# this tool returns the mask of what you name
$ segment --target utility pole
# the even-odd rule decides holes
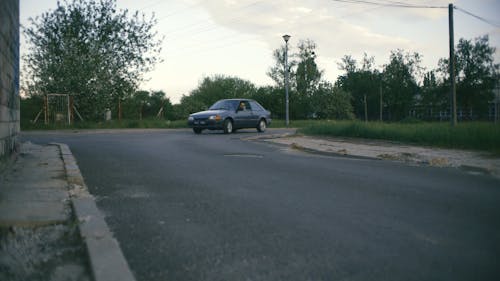
[[[121,98],[119,98],[118,101],[118,119],[121,123],[122,119],[122,111]]]
[[[498,75],[497,77],[497,85],[494,91],[495,91],[494,100],[494,123],[496,124],[498,123],[499,111],[500,92],[500,85]]]
[[[379,87],[380,101],[380,106],[379,110],[380,114],[379,119],[381,123],[383,120],[383,99],[382,86],[380,83]]]
[[[452,126],[456,126],[457,122],[456,107],[456,96],[455,73],[455,65],[454,42],[454,34],[453,11],[453,4],[450,3],[448,7],[449,13],[449,52],[450,56],[449,61],[450,83],[450,117]]]
[[[365,123],[368,122],[367,107],[367,96],[368,95],[364,94],[364,111],[365,119]]]
[[[286,110],[285,108],[286,114],[286,127],[290,126],[289,125],[289,95],[288,91],[289,83],[289,78],[288,59],[288,40],[289,40],[291,36],[286,34],[286,35],[282,36],[286,44],[285,49],[285,94],[286,102],[285,100],[286,106]]]
[[[49,103],[48,105],[48,97],[47,93],[44,97],[44,124],[47,125],[49,120],[49,115],[48,117],[49,112],[48,107]]]
[[[71,116],[70,111],[71,113],[70,101],[70,97],[71,96],[67,95],[67,117],[68,125],[71,125]]]

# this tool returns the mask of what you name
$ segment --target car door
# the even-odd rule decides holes
[[[259,120],[263,113],[262,110],[263,110],[261,106],[254,101],[250,101],[250,105],[252,110],[252,114],[250,127],[257,127],[258,125]]]
[[[235,122],[235,124],[234,124],[236,128],[246,128],[250,126],[251,122],[252,115],[252,111],[250,105],[248,101],[240,101],[239,105],[234,118]]]

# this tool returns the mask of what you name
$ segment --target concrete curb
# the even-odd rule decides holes
[[[104,217],[96,206],[93,196],[89,193],[76,161],[67,145],[59,143],[52,143],[50,144],[59,146],[66,173],[71,202],[74,211],[79,224],[80,235],[86,246],[88,256],[90,263],[91,271],[95,281],[136,281],[122,252],[118,242],[113,236],[106,223]]]

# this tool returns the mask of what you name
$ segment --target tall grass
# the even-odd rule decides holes
[[[298,132],[309,135],[338,136],[387,140],[414,144],[450,148],[479,150],[492,152],[496,154],[500,154],[500,125],[491,123],[479,122],[460,123],[455,127],[450,126],[449,123],[418,123],[412,124],[372,122],[366,123],[358,121],[319,121],[300,128]]]

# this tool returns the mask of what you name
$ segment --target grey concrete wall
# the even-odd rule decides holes
[[[20,131],[20,111],[19,88],[19,0],[0,0],[0,159],[10,155],[18,146],[18,135]]]

